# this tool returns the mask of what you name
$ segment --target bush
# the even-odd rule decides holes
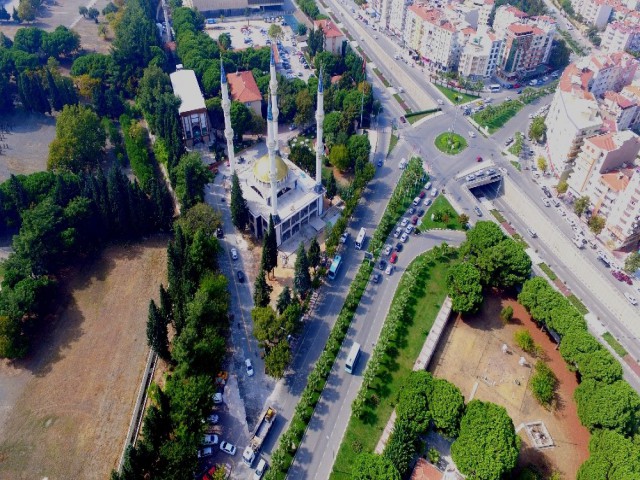
[[[149,192],[150,181],[154,178],[154,166],[149,154],[147,145],[148,141],[147,131],[138,123],[133,122],[130,117],[123,115],[119,118],[122,126],[126,153],[133,171],[140,183],[144,191]]]
[[[517,346],[526,352],[533,355],[536,350],[536,345],[530,333],[525,329],[521,329],[516,331],[514,335],[514,340]]]
[[[501,309],[500,316],[500,317],[503,323],[506,324],[510,322],[513,316],[513,308],[509,305]]]
[[[535,367],[535,372],[531,379],[531,383],[530,384],[533,395],[542,405],[549,405],[552,401],[555,395],[555,391],[558,380],[554,373],[546,363],[542,361],[537,361]]]

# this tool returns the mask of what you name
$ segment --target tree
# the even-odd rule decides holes
[[[586,211],[590,204],[590,200],[589,196],[583,196],[575,200],[574,205],[574,212],[580,217]]]
[[[251,123],[251,114],[249,108],[243,103],[237,101],[233,101],[230,108],[230,116],[233,130],[236,138],[241,140],[244,134],[244,133],[250,129]]]
[[[328,178],[326,184],[326,197],[330,199],[330,200],[334,198],[337,193],[337,183],[334,175],[333,170],[331,170]]]
[[[11,19],[11,16],[7,11],[4,5],[0,6],[0,21],[7,21]]]
[[[433,376],[428,372],[421,371],[419,372],[412,372],[398,394],[398,402],[396,406],[398,421],[405,423],[415,432],[419,434],[428,431],[431,415],[429,401],[429,395],[433,387]]]
[[[204,187],[213,180],[213,175],[209,169],[203,164],[200,154],[196,152],[192,152],[183,155],[175,169],[175,188],[176,194],[181,204],[182,208],[187,209],[204,200]]]
[[[301,23],[298,23],[296,30],[296,34],[300,36],[304,36],[307,32],[307,28],[305,24]]]
[[[263,262],[265,270],[272,272],[277,267],[278,253],[276,233],[272,215],[270,213],[268,228],[264,238],[263,247],[263,256],[264,262]]]
[[[295,99],[296,113],[293,121],[299,126],[304,127],[313,121],[314,115],[314,101],[308,89],[301,89],[296,95]],[[278,25],[272,25],[273,27]]]
[[[556,187],[558,194],[565,194],[568,189],[568,182],[567,184],[566,180],[561,180]]]
[[[547,129],[544,117],[540,116],[536,116],[532,121],[529,127],[528,135],[530,139],[532,139],[538,142],[542,142],[545,138]]]
[[[239,231],[244,231],[249,223],[249,211],[247,203],[243,195],[238,176],[235,171],[232,175],[231,199],[230,206],[233,223]]]
[[[554,39],[552,46],[551,52],[549,58],[549,66],[554,69],[558,69],[560,70],[567,66],[570,60],[571,52],[564,39]]]
[[[42,49],[47,57],[53,57],[57,59],[64,57],[69,57],[75,54],[80,48],[80,37],[78,33],[63,26],[59,26],[52,32],[44,35],[42,41]]]
[[[358,171],[362,170],[369,161],[369,157],[371,149],[371,146],[367,135],[353,135],[348,139],[347,146],[348,154],[351,162],[356,166],[356,170]]]
[[[267,33],[270,39],[274,40],[278,40],[282,39],[283,35],[283,31],[281,26],[275,23],[271,25],[270,26]]]
[[[254,327],[253,336],[264,345],[273,345],[279,341],[283,334],[280,328],[280,324],[275,311],[270,306],[253,308],[251,312]]]
[[[318,267],[320,260],[320,246],[317,240],[317,237],[314,237],[311,241],[307,255],[309,262],[310,266],[315,269]]]
[[[232,40],[230,34],[226,32],[226,33],[221,34],[218,38],[218,42],[222,50],[227,51],[231,49],[232,44]]]
[[[620,380],[610,384],[606,384],[588,379],[581,382],[573,394],[576,402],[578,416],[582,424],[591,431],[601,428],[614,430],[623,434],[628,434],[634,431],[638,422],[637,414],[640,403],[638,395],[627,382]]]
[[[90,19],[95,21],[98,17],[100,13],[99,10],[94,7],[92,7],[88,9],[87,16]]]
[[[446,280],[448,293],[452,300],[452,309],[463,314],[477,312],[483,301],[481,280],[480,273],[476,267],[469,263],[461,263],[451,267],[447,274]]]
[[[506,237],[498,225],[492,222],[486,221],[478,221],[475,226],[466,233],[466,241],[461,248],[463,253],[477,256],[484,251],[489,248],[500,243]]]
[[[86,17],[88,13],[88,8],[85,6],[80,6],[79,9],[79,14],[86,18]]]
[[[180,218],[176,221],[176,225],[180,226],[185,234],[192,237],[198,230],[202,230],[207,236],[215,236],[217,228],[222,226],[222,214],[206,203],[200,202],[183,212]]]
[[[640,267],[640,252],[634,251],[629,254],[625,260],[624,268],[625,272],[631,274],[636,272]]]
[[[486,249],[480,253],[477,259],[476,265],[481,275],[482,280],[485,285],[506,289],[518,286],[525,282],[529,277],[531,273],[531,260],[525,251],[522,245],[510,238],[506,238],[499,243]]]
[[[279,314],[282,314],[285,310],[292,302],[291,290],[289,286],[285,286],[279,295],[277,299],[276,305],[276,309]]]
[[[549,405],[555,397],[555,391],[558,381],[557,377],[548,365],[541,360],[538,360],[535,365],[535,373],[531,378],[530,385],[533,395],[541,405]]]
[[[159,357],[165,360],[169,360],[168,335],[167,328],[168,322],[166,318],[162,316],[161,312],[158,308],[153,300],[150,300],[147,324],[147,337],[148,345],[157,353]]]
[[[503,308],[502,308],[500,313],[500,317],[503,323],[506,324],[510,322],[512,320],[513,316],[513,308],[509,305],[508,305]]]
[[[307,42],[309,49],[310,55],[314,57],[318,53],[323,51],[324,47],[324,35],[322,30],[318,28],[319,29],[313,29],[309,32]]]
[[[504,408],[489,402],[484,402],[477,400],[472,400],[467,407],[460,426],[460,434],[451,447],[452,457],[457,467],[464,475],[480,480],[486,480],[499,479],[508,474],[516,465],[519,451],[520,441],[515,432],[513,423]]]
[[[38,54],[41,52],[43,37],[48,34],[41,29],[36,27],[27,27],[18,29],[14,37],[13,49],[20,50],[32,54]]]
[[[56,136],[50,146],[48,162],[48,170],[69,170],[75,172],[95,168],[102,155],[106,140],[106,133],[104,127],[95,113],[87,107],[79,105],[65,105],[56,122]]]
[[[609,351],[603,348],[600,348],[594,351],[577,355],[576,360],[577,366],[583,380],[590,379],[609,384],[621,379],[623,372],[622,367]]]
[[[401,476],[406,474],[415,455],[416,451],[416,432],[413,430],[408,422],[398,418],[383,452],[383,456],[393,464]]]
[[[265,370],[268,375],[274,378],[278,379],[283,377],[285,371],[291,360],[291,353],[290,346],[287,340],[283,340],[268,351],[265,356]]]
[[[458,435],[460,424],[465,408],[464,398],[458,387],[444,379],[434,378],[432,382],[432,387],[427,393],[430,411],[434,427],[449,437],[454,437]]]
[[[346,145],[333,145],[329,155],[329,159],[332,165],[338,169],[343,172],[352,169],[354,165],[352,159],[350,159]]]
[[[270,295],[273,289],[267,282],[266,279],[265,270],[261,267],[254,283],[254,293],[253,298],[255,306],[261,307],[265,307],[269,305],[270,301]]]
[[[592,433],[589,443],[589,457],[581,466],[577,474],[577,480],[596,480],[619,479],[629,480],[640,477],[640,458],[637,445],[630,439],[617,432],[609,430],[598,430]]]
[[[401,480],[400,474],[391,461],[387,457],[366,452],[358,455],[352,467],[352,473],[351,478],[354,480]]]
[[[309,271],[309,263],[303,243],[301,241],[296,253],[296,259],[294,267],[294,289],[296,293],[302,297],[304,297],[311,288],[311,279]]]
[[[30,22],[35,20],[37,13],[37,8],[35,2],[27,0],[20,0],[19,3],[17,12],[19,17],[20,21],[25,22]]]
[[[528,330],[524,329],[518,329],[514,334],[514,341],[519,348],[528,353],[531,354],[535,353],[536,345],[531,335]]]
[[[463,213],[459,215],[458,216],[458,223],[464,227],[469,223],[469,216]]]
[[[600,234],[605,227],[606,221],[603,217],[597,215],[593,215],[588,221],[588,225],[590,230],[596,235]]]
[[[547,169],[548,165],[546,159],[543,158],[545,157],[539,156],[537,160],[537,167],[540,171],[545,172]]]

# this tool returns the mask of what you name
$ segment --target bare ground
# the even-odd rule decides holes
[[[50,331],[25,361],[0,363],[0,478],[9,480],[41,478],[56,479],[105,479],[117,464],[123,445],[148,352],[146,341],[146,320],[149,298],[157,298],[159,283],[166,278],[166,237],[155,237],[141,244],[108,247],[99,259],[74,271],[66,285],[68,302],[60,311]]]
[[[472,397],[485,401],[491,401],[505,407],[512,419],[517,431],[523,423],[543,421],[554,441],[554,446],[543,450],[535,449],[523,428],[518,433],[523,441],[518,465],[534,464],[548,475],[554,471],[560,472],[565,480],[576,478],[577,469],[588,457],[589,431],[579,423],[573,395],[577,382],[575,374],[569,371],[552,341],[538,328],[524,308],[514,300],[491,295],[486,297],[481,311],[476,315],[457,318],[449,323],[432,361],[430,369],[435,375],[451,381],[460,388],[467,402]],[[544,350],[543,358],[558,377],[558,387],[555,401],[550,409],[540,406],[531,393],[528,385],[536,359],[523,352],[514,344],[513,336],[516,331],[524,328],[529,331],[538,345]],[[507,325],[503,325],[499,318],[501,307],[511,305],[514,310],[513,320]],[[528,366],[519,366],[519,360],[522,355],[527,361]],[[509,346],[509,354],[503,354],[501,348],[504,343]]]

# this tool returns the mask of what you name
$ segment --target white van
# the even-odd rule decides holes
[[[415,197],[413,201],[413,206],[418,206],[420,204],[421,200],[422,199],[418,196],[419,197]]]
[[[405,169],[407,164],[407,160],[404,158],[402,158],[399,164],[399,168],[401,169]]]
[[[501,91],[501,86],[498,84],[491,84],[489,88],[491,93],[497,93]]]
[[[254,473],[253,479],[256,480],[260,480],[264,474],[267,468],[267,465],[265,460],[261,458],[258,464]]]

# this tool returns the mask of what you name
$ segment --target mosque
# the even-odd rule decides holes
[[[324,152],[323,137],[323,124],[324,118],[322,73],[320,75],[317,93],[317,108],[315,117],[317,122],[316,159],[316,174],[315,179],[287,159],[280,155],[278,139],[278,119],[276,67],[272,49],[270,65],[270,76],[267,118],[267,135],[266,144],[268,153],[252,162],[243,165],[239,168],[236,162],[233,144],[233,131],[231,126],[230,111],[231,104],[226,74],[221,63],[221,79],[222,103],[225,125],[224,135],[226,140],[231,173],[237,173],[250,213],[250,228],[255,238],[261,238],[268,228],[269,216],[273,216],[278,246],[288,240],[307,225],[318,231],[324,227],[324,222],[320,219],[323,209],[324,190],[321,183],[322,157]]]

